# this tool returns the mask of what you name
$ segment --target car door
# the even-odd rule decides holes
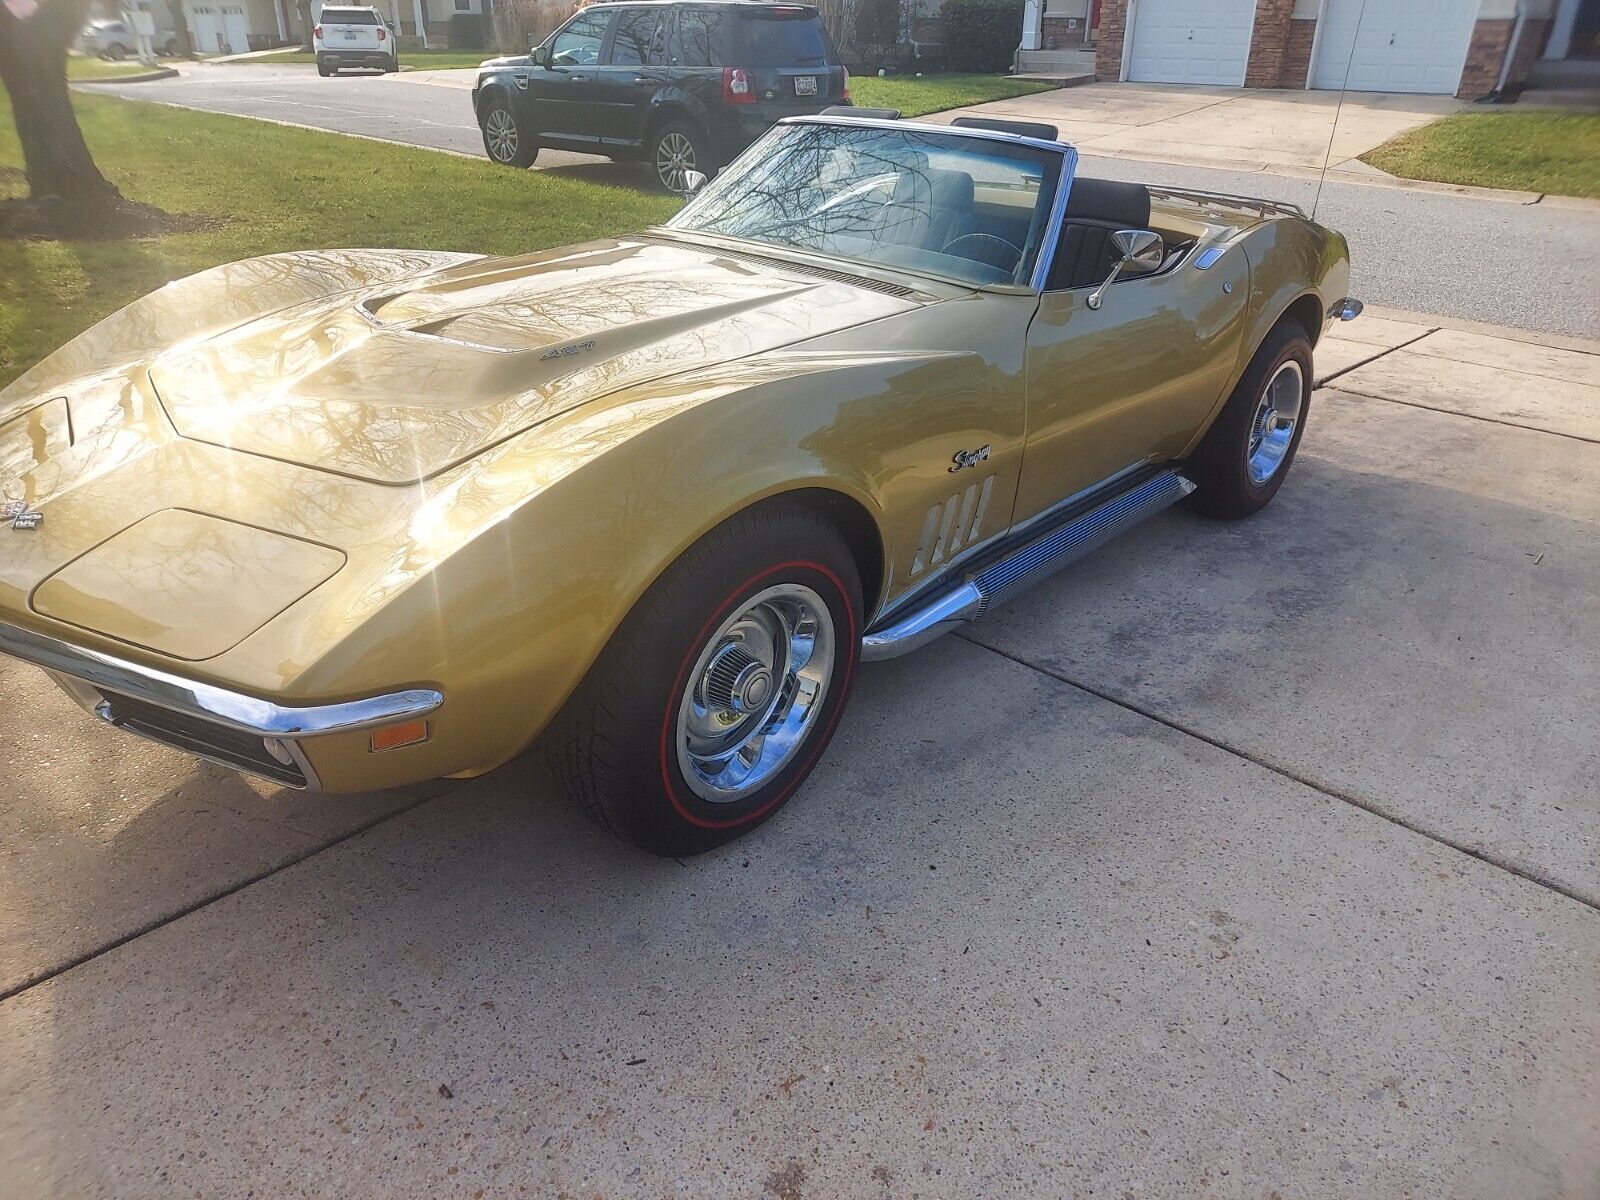
[[[1087,305],[1092,286],[1045,291],[1029,327],[1027,346],[1028,437],[1015,512],[1019,523],[1138,464],[1172,461],[1182,451],[1217,403],[1237,361],[1240,317],[1249,289],[1244,250],[1234,248],[1201,269],[1192,253],[1159,273],[1112,282],[1098,311]]]
[[[664,4],[616,9],[609,40],[595,76],[594,97],[599,108],[600,138],[605,144],[626,148],[640,145],[651,99],[667,83],[666,46],[671,9]]]
[[[565,143],[572,148],[597,148],[601,124],[593,94],[596,73],[613,10],[579,12],[543,46],[547,56],[542,65],[536,64],[529,69],[528,95],[539,140]]]

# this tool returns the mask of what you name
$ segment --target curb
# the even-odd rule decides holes
[[[1370,303],[1364,310],[1364,315],[1400,322],[1427,326],[1430,330],[1447,329],[1484,335],[1526,344],[1600,356],[1600,341],[1568,335],[1503,326],[1469,319],[1400,309]]]
[[[108,77],[95,79],[69,80],[73,86],[83,85],[110,84],[118,85],[147,82],[175,77],[181,73],[175,68],[158,68],[151,71],[134,75]]]

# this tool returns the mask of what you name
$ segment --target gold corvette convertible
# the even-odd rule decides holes
[[[230,264],[169,285],[101,322],[0,391],[0,650],[43,667],[82,706],[109,724],[282,784],[344,792],[488,772],[535,744],[571,796],[619,834],[662,854],[701,851],[752,828],[789,799],[820,758],[840,718],[859,662],[901,654],[967,621],[1176,500],[1223,519],[1255,514],[1282,485],[1305,427],[1313,347],[1329,321],[1353,315],[1345,240],[1281,203],[1075,177],[1076,155],[1049,127],[978,121],[940,128],[857,110],[783,121],[661,226],[635,236],[510,258],[386,250],[294,252]]]

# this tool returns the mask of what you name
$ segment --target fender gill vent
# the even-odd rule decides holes
[[[915,556],[908,573],[913,577],[955,555],[963,547],[976,541],[986,513],[992,491],[994,475],[971,484],[964,492],[955,494],[928,509]]]

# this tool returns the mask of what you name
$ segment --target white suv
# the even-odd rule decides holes
[[[324,5],[313,31],[313,43],[319,74],[325,77],[337,74],[342,67],[375,67],[389,73],[399,70],[395,33],[375,7],[340,6]]]

